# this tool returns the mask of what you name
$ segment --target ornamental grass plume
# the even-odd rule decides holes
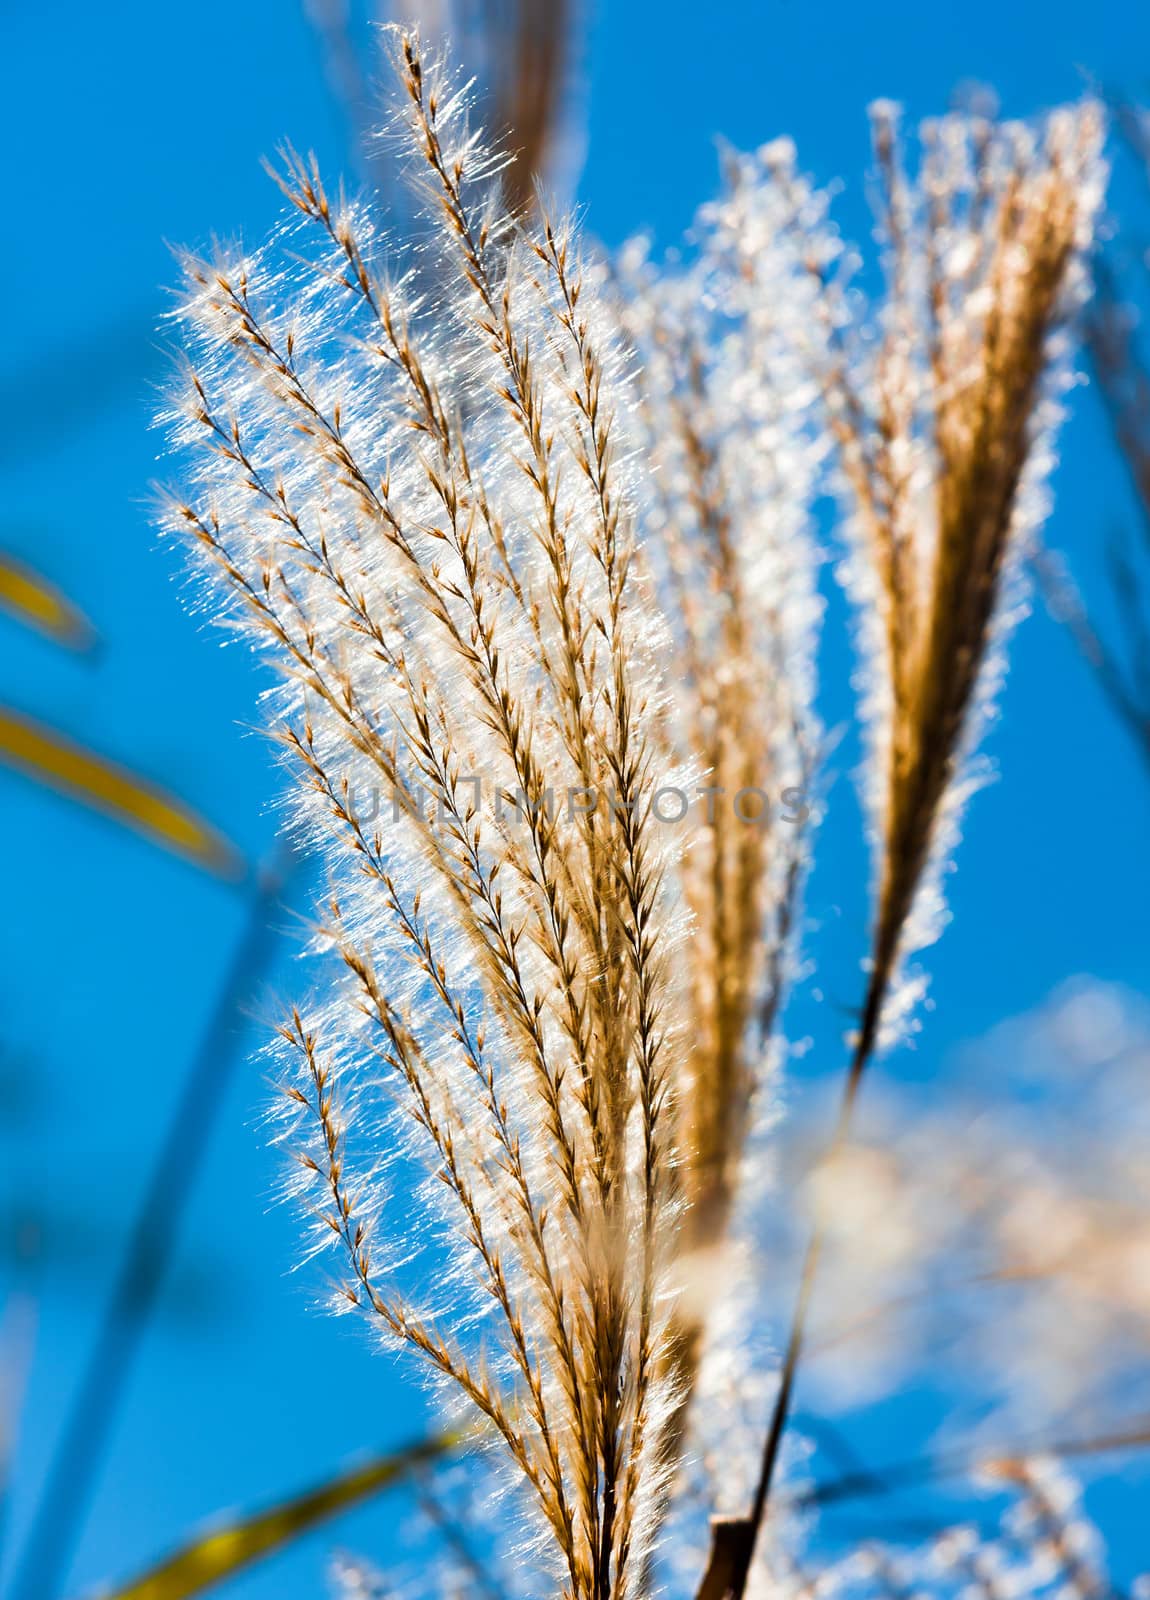
[[[940,881],[970,785],[971,763],[1004,670],[1004,640],[1019,610],[1018,570],[1029,539],[1043,519],[1061,396],[1070,383],[1068,322],[1087,294],[1085,259],[1104,185],[1101,109],[1089,102],[1051,114],[1039,130],[960,112],[922,126],[922,164],[913,182],[904,169],[896,110],[883,102],[871,109],[886,287],[873,329],[853,328],[842,277],[827,282],[828,356],[821,373],[856,550],[849,571],[866,640],[871,744],[868,787],[877,858],[877,899],[870,975],[856,1048],[856,1077],[886,1021],[893,1025],[914,994],[898,992],[904,958],[937,936],[942,916]]]
[[[872,989],[877,1020],[952,797],[987,662],[1003,574],[1025,518],[1052,330],[1075,296],[1094,191],[1097,123],[1090,109],[1054,120],[1040,150],[1015,131],[985,133],[972,199],[950,133],[931,146],[926,255],[912,243],[894,146],[879,148],[892,190],[893,283],[880,352],[861,390],[847,363],[825,201],[802,183],[781,145],[733,167],[729,194],[701,218],[699,259],[677,274],[632,264],[608,287],[567,224],[509,202],[504,163],[468,131],[465,96],[406,30],[393,35],[400,92],[396,136],[425,211],[426,239],[393,248],[367,205],[327,191],[314,162],[286,150],[277,177],[293,216],[266,250],[185,258],[185,380],[171,416],[193,463],[188,493],[167,505],[168,527],[196,545],[228,595],[230,620],[282,670],[269,704],[272,730],[299,776],[295,826],[325,849],[332,887],[315,943],[341,974],[317,1003],[297,1008],[279,1031],[295,1191],[346,1265],[337,1300],[421,1361],[503,1452],[532,1528],[522,1559],[573,1600],[614,1600],[653,1587],[652,1549],[688,1445],[687,1410],[721,1297],[706,1272],[735,1233],[739,1198],[759,1175],[750,1129],[763,1108],[807,847],[818,599],[808,515],[827,441],[817,422],[818,371],[878,582],[871,600],[887,638],[874,745],[884,862]],[[712,801],[680,829],[682,786],[698,782]]]
[[[677,866],[680,889],[690,920],[689,959],[681,968],[691,1015],[678,1143],[678,1178],[683,1207],[678,1247],[680,1292],[671,1329],[678,1401],[669,1442],[682,1459],[700,1463],[679,1485],[678,1509],[694,1500],[709,1513],[741,1508],[753,1482],[757,1441],[735,1448],[738,1417],[770,1368],[751,1331],[766,1324],[754,1259],[768,1172],[764,1144],[778,1101],[772,1090],[786,1055],[778,1024],[794,972],[806,864],[812,835],[818,723],[815,711],[815,655],[822,612],[810,515],[827,445],[792,327],[813,320],[814,285],[778,243],[795,201],[775,186],[763,196],[741,178],[749,161],[731,157],[732,176],[721,197],[696,217],[689,260],[654,263],[642,241],[627,247],[614,280],[623,326],[637,357],[636,443],[646,467],[643,553],[672,635],[676,669],[668,678],[661,730],[668,765],[700,773],[705,798]],[[801,204],[817,207],[823,202],[796,178]],[[720,1475],[707,1474],[715,1450],[724,1462]]]
[[[813,317],[813,289],[774,242],[782,222],[780,194],[768,212],[748,204],[748,187],[736,181],[696,221],[697,257],[688,267],[653,269],[636,245],[621,274],[623,323],[636,353],[640,448],[647,472],[646,554],[675,642],[678,669],[668,684],[664,729],[672,765],[702,767],[708,798],[680,872],[692,927],[692,1085],[682,1160],[689,1235],[721,1237],[733,1201],[755,1092],[785,990],[787,952],[807,849],[818,727],[814,711],[815,653],[822,610],[809,514],[826,446],[790,326]]]
[[[897,112],[885,102],[872,108],[885,291],[872,319],[848,291],[852,263],[818,213],[802,205],[785,148],[763,151],[763,188],[776,184],[791,198],[797,254],[818,286],[816,330],[796,330],[823,391],[854,548],[845,576],[855,595],[866,660],[867,788],[876,860],[877,893],[867,988],[829,1156],[842,1156],[861,1080],[877,1045],[891,1038],[917,992],[901,978],[906,956],[938,935],[942,914],[940,878],[953,846],[973,756],[1002,671],[1004,638],[1019,606],[1014,581],[1030,533],[1041,519],[1060,395],[1069,382],[1066,325],[1087,292],[1084,260],[1103,186],[1101,113],[1090,101],[1052,114],[1039,131],[962,113],[923,126],[920,173],[909,178],[899,145]],[[729,1559],[728,1591],[743,1594],[786,1428],[827,1226],[820,1218],[808,1247],[750,1517],[712,1553],[712,1571]]]
[[[306,777],[299,823],[327,840],[334,885],[322,938],[344,963],[343,987],[313,1013],[297,1012],[282,1030],[301,1183],[314,1204],[317,1241],[339,1240],[351,1271],[340,1293],[394,1341],[414,1349],[495,1429],[526,1486],[572,1597],[625,1595],[644,1556],[671,1394],[663,1353],[675,1200],[670,1141],[672,1083],[682,1050],[669,980],[680,915],[665,889],[667,830],[656,830],[648,802],[660,637],[635,564],[630,462],[619,446],[619,354],[567,229],[546,221],[526,232],[500,202],[500,167],[467,132],[462,98],[409,34],[398,35],[402,138],[433,222],[444,298],[428,305],[384,272],[367,211],[327,193],[314,166],[288,152],[280,182],[301,219],[286,241],[294,254],[187,259],[184,318],[191,353],[179,435],[201,449],[196,498],[170,507],[170,525],[195,539],[230,589],[237,618],[288,672],[275,712],[283,744]],[[392,1260],[376,1227],[386,1190],[373,1126],[386,1099],[397,1106],[402,1161],[430,1171]],[[457,1268],[431,1305],[419,1303],[408,1254],[444,1242]],[[364,819],[373,788],[392,814]]]

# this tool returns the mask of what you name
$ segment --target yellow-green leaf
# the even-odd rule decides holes
[[[8,708],[0,706],[0,761],[30,777],[141,832],[168,849],[223,877],[242,876],[243,864],[232,846],[184,803],[126,769],[102,757],[49,728]]]
[[[0,553],[0,607],[18,620],[73,650],[89,650],[96,641],[95,631],[90,622],[59,588],[33,569],[9,555]]]
[[[450,1452],[463,1442],[464,1433],[444,1433],[371,1461],[264,1512],[229,1522],[199,1537],[109,1596],[107,1600],[185,1600],[231,1577],[249,1565],[279,1549],[323,1521],[351,1507],[406,1476],[417,1467]]]

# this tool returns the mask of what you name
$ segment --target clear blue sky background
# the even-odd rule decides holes
[[[313,35],[292,0],[0,7],[4,339],[0,349],[0,543],[63,583],[95,621],[105,645],[94,661],[71,659],[0,618],[0,699],[48,720],[183,794],[256,860],[274,843],[269,753],[250,733],[258,681],[241,649],[227,649],[181,608],[172,552],[157,549],[145,502],[160,442],[149,430],[150,385],[164,370],[154,334],[174,272],[164,241],[205,243],[213,232],[259,239],[279,208],[258,161],[284,137],[318,150],[329,172],[348,166],[345,123],[325,83]],[[2,770],[0,1206],[46,1214],[40,1329],[18,1465],[14,1532],[26,1519],[153,1149],[245,925],[244,897]],[[643,225],[670,245],[714,188],[716,134],[746,146],[787,131],[814,175],[848,181],[839,214],[850,233],[864,235],[865,104],[879,94],[903,100],[913,118],[939,111],[962,79],[993,83],[1008,113],[1027,114],[1080,91],[1085,75],[1137,92],[1150,80],[1150,9],[1131,0],[768,0],[697,7],[678,0],[602,0],[584,61],[590,125],[580,190],[591,228],[611,245]],[[234,1074],[165,1299],[131,1389],[69,1588],[125,1574],[214,1508],[272,1497],[318,1478],[353,1451],[396,1443],[418,1427],[418,1405],[348,1330],[308,1310],[316,1280],[288,1274],[297,1238],[292,1217],[267,1203],[276,1168],[255,1125],[267,1093],[257,1064]],[[957,1044],[1041,1000],[1067,973],[1088,972],[1148,989],[1149,786],[1063,634],[1041,615],[1023,626],[994,747],[1004,780],[974,803],[950,896],[956,920],[931,960],[935,1006],[919,1049],[889,1070],[923,1077]],[[1094,398],[1077,394],[1051,533],[1101,600],[1099,549],[1113,523],[1134,514]],[[857,1000],[865,872],[849,781],[839,778],[810,910],[822,922],[820,984],[836,1004]],[[234,1587],[243,1600],[318,1593],[326,1537]],[[907,1406],[884,1423],[878,1454],[912,1453],[924,1440],[919,1418]],[[827,718],[848,716],[847,661],[842,647],[828,650]],[[387,1516],[353,1518],[338,1537],[382,1550]],[[827,1006],[806,1025],[835,1060],[843,1016]],[[1119,1494],[1114,1512],[1133,1540],[1133,1500]],[[288,994],[304,980],[285,959],[275,987]]]

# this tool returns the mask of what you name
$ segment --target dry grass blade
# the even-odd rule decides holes
[[[96,646],[97,636],[90,621],[60,588],[25,563],[9,555],[0,554],[0,607],[19,621],[72,650],[89,653]]]
[[[462,1436],[447,1434],[389,1454],[338,1475],[334,1479],[272,1508],[238,1520],[233,1519],[192,1540],[123,1587],[112,1590],[107,1600],[186,1600],[228,1580],[326,1520],[416,1473],[422,1465],[460,1447]]]
[[[242,877],[247,867],[231,844],[184,802],[136,774],[49,727],[13,709],[0,707],[0,762],[33,780],[142,834],[162,848],[181,856],[206,871],[231,881]]]

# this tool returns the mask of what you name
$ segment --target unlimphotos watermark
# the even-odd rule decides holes
[[[701,820],[713,826],[724,808],[740,825],[764,828],[779,823],[801,827],[811,814],[804,790],[793,786],[783,787],[773,796],[766,788],[752,785],[733,790],[717,784],[698,784],[690,788],[677,784],[645,785],[635,798],[583,786],[547,787],[530,795],[521,787],[513,791],[475,775],[456,777],[450,800],[441,792],[414,781],[389,790],[374,785],[364,793],[349,785],[342,802],[358,826],[399,822],[402,818],[416,816],[433,825],[446,822],[450,813],[470,819],[482,810],[486,800],[497,824],[511,825],[543,816],[552,821],[564,818],[569,823],[598,814],[613,818],[623,813],[640,811],[662,826],[688,825]]]

